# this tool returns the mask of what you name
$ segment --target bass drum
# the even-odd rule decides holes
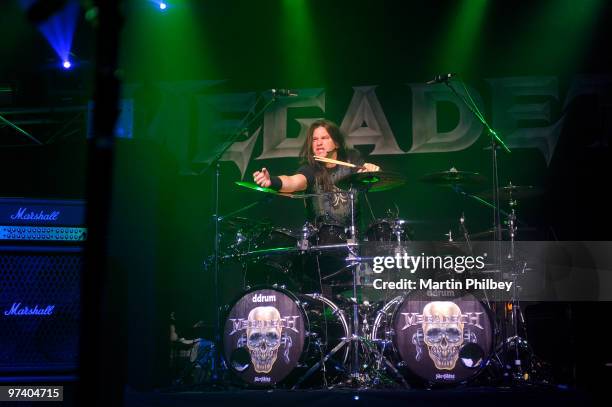
[[[413,292],[406,296],[399,296],[386,303],[376,315],[371,333],[371,339],[380,345],[384,355],[397,365],[408,380],[415,377],[429,385],[457,384],[466,382],[476,377],[483,369],[493,351],[494,333],[489,309],[471,294],[463,294],[458,297],[446,297],[448,291]]]
[[[225,359],[230,370],[241,382],[252,387],[267,387],[282,383],[289,384],[294,383],[313,365],[345,338],[349,336],[349,326],[342,310],[328,299],[319,294],[296,295],[289,291],[274,287],[258,287],[243,293],[233,304],[225,320],[223,336],[223,348]],[[348,345],[344,347],[325,363],[328,374],[341,371],[348,357]]]

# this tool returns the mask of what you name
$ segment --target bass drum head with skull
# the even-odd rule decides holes
[[[399,304],[393,318],[394,337],[393,342],[396,350],[404,365],[413,373],[432,384],[452,384],[464,382],[474,377],[482,370],[492,350],[493,340],[493,332],[490,315],[486,307],[470,294],[465,294],[460,297],[437,296],[435,292],[413,292]],[[481,355],[474,358],[475,353]]]
[[[251,386],[272,386],[283,380],[297,366],[304,348],[305,330],[305,316],[298,304],[298,299],[288,291],[274,288],[261,288],[249,291],[240,297],[230,310],[225,323],[223,339],[224,353],[229,369],[243,381]]]

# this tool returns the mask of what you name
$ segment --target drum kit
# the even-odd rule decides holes
[[[298,231],[234,215],[221,218],[218,261],[222,267],[231,262],[239,262],[247,273],[243,290],[225,309],[221,325],[222,358],[235,381],[247,387],[328,388],[347,385],[365,388],[385,386],[412,387],[420,384],[429,387],[462,385],[494,376],[523,381],[529,378],[529,366],[524,366],[527,343],[519,334],[518,321],[522,318],[518,299],[499,305],[466,292],[406,290],[379,298],[366,294],[373,292],[371,282],[372,270],[366,248],[376,247],[409,249],[415,238],[409,222],[395,213],[371,223],[365,231],[359,232],[355,204],[357,195],[403,187],[407,179],[400,174],[388,172],[356,172],[338,181],[337,185],[348,197],[352,209],[350,223],[346,225],[307,222]],[[421,182],[452,188],[464,195],[485,203],[490,194],[471,195],[461,190],[463,186],[480,185],[486,180],[480,174],[452,169],[423,176]],[[516,205],[517,198],[536,196],[538,188],[510,185],[500,189],[499,196],[510,203],[504,235],[513,241],[517,232]],[[305,199],[315,195],[303,193],[282,193],[247,182],[236,182],[241,187],[289,199]],[[463,248],[471,241],[462,216],[460,222],[463,232],[459,241],[449,233],[448,247]],[[495,233],[484,232],[483,236],[494,238]]]

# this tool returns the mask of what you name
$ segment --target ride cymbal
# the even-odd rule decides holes
[[[486,183],[486,178],[478,173],[465,171],[460,171],[453,167],[449,170],[427,174],[419,179],[420,181],[441,186],[472,185],[480,185]]]
[[[340,189],[349,189],[352,187],[359,190],[367,190],[370,192],[379,192],[395,188],[404,185],[406,182],[406,178],[402,175],[398,173],[382,171],[377,171],[373,172],[359,172],[350,174],[342,178],[335,183]]]
[[[499,199],[503,200],[514,199],[520,199],[533,198],[539,196],[543,194],[543,190],[538,187],[530,185],[524,185],[522,186],[510,184],[506,186],[499,189]],[[478,194],[481,197],[489,199],[492,199],[494,196],[493,190],[488,190]]]

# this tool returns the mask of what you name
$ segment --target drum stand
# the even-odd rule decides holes
[[[517,201],[512,199],[512,192],[510,191],[509,203],[510,211],[507,220],[510,239],[510,252],[507,257],[512,263],[512,273],[513,289],[511,301],[511,313],[510,315],[513,326],[513,335],[505,340],[506,350],[510,344],[514,344],[513,354],[514,358],[513,363],[515,371],[512,374],[512,379],[518,381],[525,381],[528,377],[528,372],[525,371],[521,361],[520,352],[521,348],[528,345],[526,340],[519,335],[519,323],[524,326],[525,322],[520,304],[519,295],[519,288],[517,284],[518,276],[525,273],[527,267],[527,263],[518,264],[516,259],[515,246],[515,240],[517,228],[516,223],[517,219],[515,209]]]
[[[497,353],[502,352],[502,357],[498,359],[505,370],[510,372],[504,372],[504,376],[509,378],[512,382],[518,383],[522,383],[528,379],[528,372],[522,364],[521,355],[521,349],[526,348],[531,352],[526,339],[522,338],[519,333],[519,324],[524,326],[525,321],[520,304],[518,280],[518,276],[524,274],[527,267],[527,262],[518,263],[516,258],[515,247],[515,242],[517,227],[517,220],[515,208],[518,202],[512,198],[512,194],[510,191],[509,203],[510,211],[507,216],[507,222],[510,241],[510,250],[506,258],[510,263],[512,268],[510,274],[513,284],[512,296],[504,311],[507,312],[507,307],[510,307],[510,313],[509,317],[512,324],[512,336],[507,337],[507,320],[508,316],[504,315],[503,321],[504,329],[503,333],[504,339],[501,348]]]
[[[353,277],[352,318],[352,331],[349,336],[345,338],[308,370],[295,384],[291,389],[297,389],[304,381],[318,370],[322,368],[325,372],[325,363],[336,353],[346,345],[351,346],[352,354],[350,369],[350,381],[353,386],[368,385],[365,383],[366,375],[361,372],[360,357],[360,348],[362,344],[365,350],[372,353],[376,357],[380,364],[381,360],[393,372],[407,389],[409,386],[403,377],[388,359],[376,349],[376,346],[364,337],[359,335],[359,307],[357,293],[358,266],[362,261],[357,252],[357,231],[355,215],[355,195],[357,192],[353,187],[349,191],[349,196],[351,212],[351,222],[349,228],[349,237],[347,240],[348,255],[346,259],[347,267],[351,269]]]

